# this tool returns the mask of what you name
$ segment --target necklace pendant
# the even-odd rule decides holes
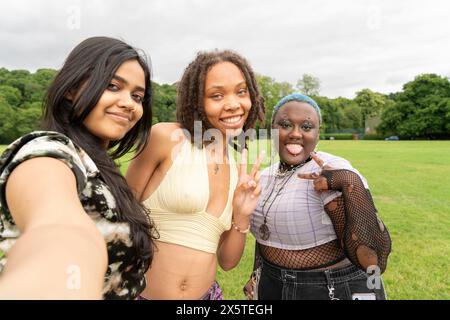
[[[262,240],[266,241],[267,240],[268,240],[270,236],[270,232],[268,227],[265,222],[260,226],[259,231],[259,232],[261,236]]]

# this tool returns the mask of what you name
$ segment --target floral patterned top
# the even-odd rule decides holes
[[[86,213],[90,216],[105,239],[108,255],[108,266],[104,282],[103,293],[104,299],[134,299],[145,289],[145,277],[146,263],[137,259],[130,236],[130,229],[128,223],[118,221],[119,216],[116,207],[116,202],[108,187],[102,179],[99,170],[91,158],[80,148],[64,135],[56,132],[46,131],[35,131],[20,138],[12,143],[0,157],[0,275],[7,261],[8,252],[20,236],[20,232],[14,222],[7,206],[5,192],[6,182],[13,169],[26,160],[37,157],[51,157],[63,161],[72,171],[75,175],[79,199]],[[136,279],[135,274],[139,275]]]

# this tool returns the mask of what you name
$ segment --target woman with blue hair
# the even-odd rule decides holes
[[[295,93],[282,98],[275,107],[272,116],[272,136],[280,161],[263,170],[261,177],[262,194],[251,220],[251,230],[256,240],[254,273],[244,289],[249,298],[294,300],[301,299],[386,299],[380,275],[386,269],[387,259],[391,249],[389,233],[377,213],[365,179],[347,160],[324,152],[315,152],[322,120],[320,109],[316,102],[308,96]]]

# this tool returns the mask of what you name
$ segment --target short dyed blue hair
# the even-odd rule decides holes
[[[272,118],[272,122],[271,120],[272,125],[276,115],[276,114],[281,107],[287,103],[293,101],[303,102],[307,103],[313,107],[316,111],[318,115],[319,119],[319,123],[322,123],[322,119],[320,107],[318,105],[311,97],[298,93],[293,93],[284,97],[277,103],[273,109]]]

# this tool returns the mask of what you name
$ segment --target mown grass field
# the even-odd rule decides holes
[[[346,158],[367,178],[378,210],[389,230],[393,241],[393,251],[390,257],[387,270],[383,276],[389,299],[450,299],[450,141],[338,141],[320,141],[318,149]],[[218,279],[223,289],[226,299],[245,299],[241,288],[247,280],[253,264],[254,238],[249,235],[244,255],[238,267],[228,272],[219,271]],[[124,173],[129,163],[124,159],[121,169]]]

